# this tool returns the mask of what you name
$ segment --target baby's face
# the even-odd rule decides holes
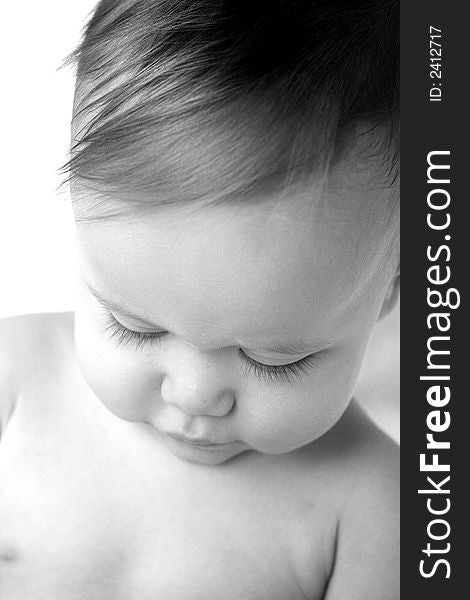
[[[83,285],[76,316],[77,353],[84,376],[97,397],[115,416],[152,432],[156,441],[184,460],[207,464],[220,464],[247,450],[276,455],[297,449],[316,440],[337,422],[351,400],[368,338],[394,277],[393,261],[387,261],[385,204],[392,191],[380,189],[366,169],[335,168],[326,190],[294,191],[283,199],[271,198],[248,206],[235,204],[216,207],[161,207],[139,217],[92,222],[78,226]]]

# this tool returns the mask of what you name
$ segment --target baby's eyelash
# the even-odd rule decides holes
[[[160,345],[162,337],[168,334],[165,332],[140,332],[128,329],[117,320],[112,313],[107,311],[106,319],[104,329],[111,339],[119,346],[124,345],[132,346],[136,349],[141,349],[146,345],[151,344],[156,345]]]
[[[303,375],[315,369],[317,365],[317,358],[320,353],[311,354],[295,362],[283,365],[268,365],[257,361],[245,354],[243,350],[239,348],[238,353],[244,363],[246,376],[253,374],[261,380],[270,383],[280,382],[291,384],[296,380],[301,379]],[[162,338],[169,333],[165,331],[157,332],[140,332],[128,329],[118,321],[111,312],[106,311],[106,316],[104,328],[109,337],[115,342],[117,346],[131,346],[138,350],[148,345],[153,345],[160,346]]]
[[[320,353],[309,355],[297,361],[283,365],[268,365],[259,362],[246,355],[240,348],[239,353],[245,363],[245,373],[248,377],[249,373],[254,373],[258,378],[268,382],[275,382],[280,381],[291,384],[296,380],[301,379],[303,375],[315,369],[317,365],[317,357]]]

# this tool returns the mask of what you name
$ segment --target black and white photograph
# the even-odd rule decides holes
[[[462,221],[452,187],[458,179],[458,153],[444,120],[452,111],[452,24],[434,0],[416,16],[396,0],[281,0],[242,2],[231,0],[33,0],[2,6],[3,146],[0,221],[0,600],[403,600],[422,597],[431,600],[436,581],[443,598],[455,598],[453,480],[453,404],[462,354],[448,348],[461,334],[462,270],[450,263],[464,253],[455,223]],[[405,228],[400,235],[400,197]],[[403,430],[400,436],[400,386]]]

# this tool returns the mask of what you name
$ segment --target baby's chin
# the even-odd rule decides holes
[[[165,438],[164,444],[170,452],[177,457],[187,462],[197,464],[209,466],[218,466],[229,462],[242,455],[252,451],[253,450],[241,441],[232,442],[228,444],[206,445],[199,446],[191,444],[175,439]]]
[[[323,434],[316,435],[294,439],[274,440],[260,439],[249,444],[245,441],[237,440],[223,444],[202,444],[192,443],[182,439],[163,434],[156,428],[151,425],[147,424],[152,436],[172,454],[185,462],[210,466],[216,466],[231,462],[242,456],[246,459],[250,456],[257,460],[263,460],[263,457],[270,461],[291,455],[304,450],[308,451]]]
[[[227,464],[233,464],[239,460],[251,457],[258,461],[266,460],[269,462],[286,459],[303,452],[308,452],[316,440],[289,449],[262,451],[249,447],[244,444],[242,448],[220,448],[222,449],[175,447],[169,448],[172,454],[178,458],[188,463],[196,464],[215,467]]]

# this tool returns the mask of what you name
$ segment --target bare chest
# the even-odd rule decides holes
[[[0,596],[5,600],[32,598],[39,600],[77,600],[89,597],[98,600],[145,599],[186,600],[232,598],[283,600],[303,598],[302,587],[308,583],[314,597],[320,598],[324,586],[329,522],[322,513],[314,520],[309,516],[308,536],[305,525],[308,507],[292,506],[284,497],[277,498],[271,488],[233,484],[237,480],[215,481],[205,475],[190,479],[184,469],[179,473],[163,468],[159,458],[124,436],[85,435],[67,426],[60,435],[23,429],[12,422],[2,443],[0,458]]]

